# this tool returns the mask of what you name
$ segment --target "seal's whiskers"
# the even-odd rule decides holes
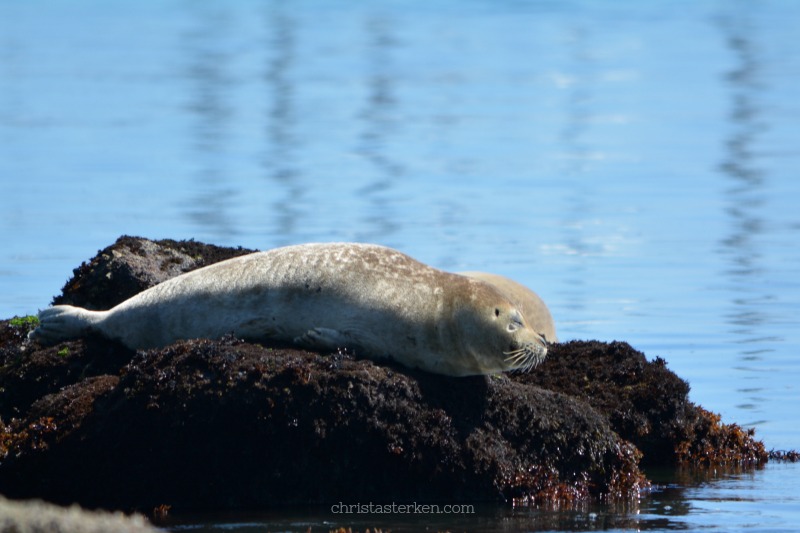
[[[503,352],[505,356],[509,356],[504,359],[513,364],[518,364],[523,361],[528,357],[528,353],[526,348],[521,348],[516,350],[508,352]]]
[[[537,366],[543,359],[542,354],[538,350],[526,345],[519,349],[508,352],[502,352],[507,356],[504,360],[510,364],[512,372],[528,372]]]

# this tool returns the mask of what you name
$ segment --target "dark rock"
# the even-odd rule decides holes
[[[112,245],[98,252],[96,256],[73,271],[73,276],[65,285],[61,294],[53,298],[53,304],[68,304],[95,310],[106,310],[142,291],[173,277],[206,265],[256,251],[242,248],[225,248],[192,241],[175,241],[169,239],[154,241],[138,237],[122,236]]]
[[[36,400],[63,387],[82,381],[90,377],[110,374],[115,376],[123,366],[129,362],[134,353],[116,343],[95,337],[64,342],[56,346],[44,348],[37,346],[35,350],[21,341],[13,342],[5,340],[16,336],[13,331],[19,329],[9,325],[7,321],[0,321],[0,390],[2,394],[0,401],[0,420],[23,416]]]
[[[682,463],[719,465],[734,463],[758,464],[767,461],[767,453],[762,443],[753,439],[753,431],[742,430],[738,425],[721,425],[719,417],[695,405],[688,400],[689,385],[668,369],[665,361],[658,357],[653,361],[648,361],[643,354],[624,342],[574,341],[553,346],[546,359],[533,373],[514,376],[515,380],[560,392],[583,401],[607,417],[614,430],[624,439],[634,444],[643,454],[643,464],[660,466]]]
[[[300,503],[329,503],[333,501],[438,501],[583,499],[611,491],[628,493],[645,482],[636,467],[637,451],[617,437],[601,416],[570,397],[500,378],[455,379],[382,366],[340,355],[327,356],[292,350],[272,350],[229,339],[221,342],[197,341],[179,343],[167,349],[140,353],[122,370],[121,377],[95,377],[64,388],[33,403],[26,421],[10,431],[27,434],[12,445],[13,456],[0,467],[0,490],[21,497],[39,496],[59,502],[66,495],[80,495],[81,503],[113,507],[136,505],[147,509],[165,501],[178,508],[241,508]],[[637,487],[620,486],[620,477],[634,476]]]
[[[647,464],[758,462],[766,460],[762,444],[736,426],[728,426],[687,400],[688,385],[667,369],[663,360],[649,361],[625,343],[575,342],[554,346],[546,362],[530,374],[493,377],[450,378],[354,358],[348,354],[318,354],[281,347],[266,347],[233,339],[184,341],[159,350],[133,353],[112,342],[91,338],[44,348],[23,342],[25,332],[7,322],[0,324],[0,492],[17,497],[43,497],[57,501],[122,508],[149,508],[166,504],[181,508],[248,508],[300,503],[511,500],[544,503],[584,501],[596,497],[626,499],[648,484],[637,466],[643,452]],[[134,287],[150,285],[163,274],[163,260],[179,248],[195,260],[167,270],[174,274],[229,256],[214,247],[205,256],[199,243],[190,242],[193,248],[123,238],[78,270],[65,289],[74,303],[83,297],[93,309],[108,307]]]

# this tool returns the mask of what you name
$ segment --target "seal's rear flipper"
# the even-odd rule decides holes
[[[98,322],[104,312],[97,312],[67,305],[58,305],[40,311],[38,315],[40,323],[38,327],[29,333],[28,338],[44,345],[50,345],[64,340],[76,338],[83,336],[89,332],[94,324]]]

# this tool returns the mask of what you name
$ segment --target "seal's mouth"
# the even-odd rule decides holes
[[[527,372],[535,368],[545,359],[547,353],[546,342],[540,343],[525,343],[522,347],[502,353],[506,356],[504,360],[508,366],[508,370],[514,372]]]

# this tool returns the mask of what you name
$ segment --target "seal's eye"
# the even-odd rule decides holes
[[[520,328],[524,328],[525,326],[522,317],[515,311],[510,314],[510,321],[507,327],[508,331],[514,331]]]
[[[506,328],[510,332],[516,331],[518,329],[525,327],[522,316],[515,310],[512,310],[509,316],[510,321]]]
[[[500,310],[497,308],[495,308],[494,312],[496,317],[499,317],[500,315]]]

